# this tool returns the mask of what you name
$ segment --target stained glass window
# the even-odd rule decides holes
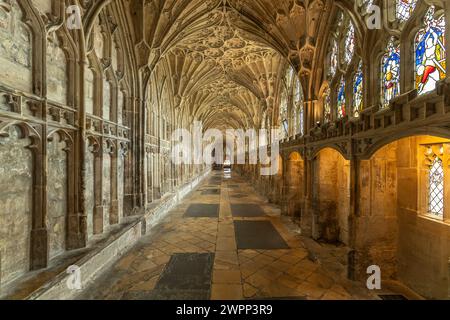
[[[338,62],[338,47],[336,39],[332,39],[332,44],[330,56],[330,69],[329,74],[332,79],[335,76],[337,68]]]
[[[387,51],[382,58],[381,67],[382,68],[381,73],[382,85],[381,83],[382,95],[382,105],[384,109],[389,106],[390,101],[400,93],[400,46],[395,44],[395,39],[396,38],[392,37],[389,42],[387,47]]]
[[[355,32],[353,24],[349,22],[348,28],[345,40],[345,54],[344,58],[346,63],[350,63],[351,59],[352,60],[355,48]]]
[[[373,0],[365,0],[363,4],[364,6],[365,13],[369,13],[369,9],[371,8],[373,4]]]
[[[326,123],[330,121],[331,121],[331,92],[330,88],[327,88],[324,94],[324,100],[323,104],[324,114],[324,122]]]
[[[444,176],[443,165],[442,160],[438,157],[436,157],[433,162],[429,172],[429,184],[428,197],[429,213],[437,216],[438,217],[443,218],[444,204]]]
[[[340,85],[338,89],[337,102],[337,114],[338,118],[341,118],[345,116],[346,114],[346,107],[345,88],[345,82],[344,77],[341,77]]]
[[[279,116],[280,124],[280,139],[283,139],[287,137],[289,128],[288,127],[288,123],[287,119],[288,113],[288,103],[287,96],[285,88],[284,87],[281,97],[280,112]]]
[[[436,83],[446,77],[446,62],[445,39],[445,19],[444,14],[438,18],[435,18],[435,9],[432,5],[425,16],[424,22],[424,26],[417,34],[415,40],[415,58],[416,80],[416,88],[419,94],[423,94],[432,91],[436,88]]]
[[[295,124],[294,132],[297,134],[303,134],[303,95],[300,81],[297,77],[294,84],[293,100],[294,102],[294,114],[293,119],[295,123],[294,126]]]
[[[417,0],[397,0],[396,3],[396,15],[397,19],[401,21],[401,22],[406,21],[410,18],[416,6],[417,2]]]
[[[357,72],[354,77],[353,90],[353,116],[355,117],[359,117],[360,113],[363,108],[363,79],[362,62],[360,62],[358,68]]]

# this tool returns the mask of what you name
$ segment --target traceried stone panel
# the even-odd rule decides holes
[[[47,42],[47,96],[49,100],[57,102],[66,105],[67,103],[67,63],[65,54],[62,48],[61,49],[61,44],[55,32],[48,37]]]
[[[52,0],[32,0],[32,2],[34,6],[40,13],[44,14],[51,13],[52,11]]]
[[[32,212],[32,185],[33,157],[31,152],[27,147],[32,142],[27,138],[22,140],[22,134],[19,128],[13,126],[9,131],[9,137],[0,138],[0,188],[2,191],[0,198],[0,283],[5,283],[23,274],[29,270],[30,243],[30,239]]]
[[[111,105],[111,86],[109,82],[105,79],[104,78],[103,87],[103,119],[108,120],[110,119]]]
[[[120,89],[118,92],[117,116],[117,120],[118,124],[123,124],[123,115],[125,103],[125,98],[123,93]]]
[[[118,210],[119,222],[124,215],[123,209],[124,197],[124,182],[125,184],[124,177],[124,162],[125,158],[119,152],[118,163]]]
[[[93,148],[89,147],[89,143],[86,143],[86,149],[87,151],[85,155],[85,166],[86,170],[85,179],[86,186],[85,193],[85,205],[87,224],[87,232],[88,238],[92,237],[93,233],[93,215],[95,203],[94,192],[94,159]]]
[[[20,90],[32,92],[32,41],[29,29],[22,20],[23,16],[21,8],[16,0],[9,1],[1,0],[0,3],[0,75],[1,73],[0,83]]]
[[[94,50],[96,55],[99,59],[103,58],[104,42],[103,36],[101,31],[101,27],[99,23],[99,19],[96,19],[96,21],[94,25],[93,33],[94,39],[93,37],[94,45]]]
[[[104,153],[103,158],[103,179],[102,183],[103,199],[103,230],[106,230],[109,225],[109,216],[111,201],[111,157],[109,153]]]
[[[48,144],[48,180],[47,193],[47,226],[49,234],[49,255],[50,259],[64,252],[65,250],[66,229],[67,205],[67,154],[65,150],[67,147],[66,142],[62,141],[61,140],[58,134],[54,134]]]
[[[89,115],[94,113],[94,75],[91,69],[87,66],[85,66],[85,105],[86,111]]]

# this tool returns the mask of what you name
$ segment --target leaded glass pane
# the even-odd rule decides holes
[[[429,212],[441,218],[443,217],[444,205],[444,176],[443,165],[442,160],[438,157],[436,157],[430,169],[429,176],[429,190],[428,194],[429,198]]]
[[[415,40],[415,51],[416,85],[419,94],[423,94],[435,90],[437,82],[446,78],[446,62],[445,39],[445,19],[443,15],[436,19],[434,18],[435,10],[434,5],[428,11],[424,20],[424,26],[417,34]]]

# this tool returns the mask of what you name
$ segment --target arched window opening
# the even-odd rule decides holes
[[[343,76],[341,78],[340,84],[338,88],[337,97],[337,117],[338,119],[342,118],[346,116],[346,107],[345,88],[345,80]]]
[[[387,47],[386,53],[383,55],[381,65],[381,77],[382,81],[381,86],[382,108],[388,108],[390,101],[400,93],[400,46],[395,43],[395,38],[391,37]]]
[[[293,123],[294,121],[294,133],[303,135],[304,133],[304,113],[303,104],[304,100],[303,98],[303,94],[300,81],[297,77],[294,83],[293,101],[294,103]]]
[[[348,27],[345,40],[345,53],[344,57],[346,64],[350,63],[353,57],[355,49],[355,30],[353,25],[351,21],[349,21]]]
[[[435,90],[438,81],[445,79],[446,75],[446,62],[445,39],[445,19],[444,14],[437,18],[435,18],[435,7],[431,6],[427,12],[424,19],[424,26],[417,34],[415,40],[415,52],[416,88],[419,95],[427,93]]]
[[[404,22],[408,20],[411,16],[416,6],[417,2],[417,0],[397,0],[396,3],[396,17],[400,22]]]
[[[362,112],[363,106],[363,79],[362,62],[360,62],[358,68],[358,69],[354,77],[353,90],[353,116],[355,117],[359,117],[361,110]]]
[[[436,156],[430,168],[428,179],[428,205],[429,213],[443,220],[444,208],[444,174],[443,163],[441,159]]]
[[[323,107],[324,119],[324,123],[330,122],[331,120],[331,91],[329,87],[325,90],[324,95]]]
[[[289,130],[288,117],[288,102],[286,90],[284,87],[281,96],[280,110],[279,114],[280,128],[280,139],[284,139],[287,138]]]

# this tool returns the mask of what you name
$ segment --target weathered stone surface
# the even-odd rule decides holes
[[[23,274],[29,270],[30,266],[30,238],[32,211],[32,179],[33,167],[32,152],[27,148],[30,144],[30,139],[22,139],[22,131],[17,127],[11,127],[8,131],[9,137],[4,138],[0,137],[0,178],[0,189],[3,190],[0,196],[0,271],[1,269],[0,283],[3,284]]]

